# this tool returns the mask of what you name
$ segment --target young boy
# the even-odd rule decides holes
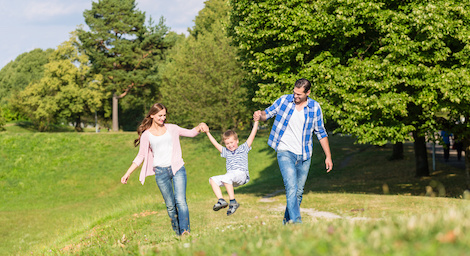
[[[258,117],[246,142],[239,147],[238,144],[239,142],[237,134],[231,130],[226,131],[223,135],[224,147],[218,143],[210,133],[208,127],[205,131],[212,144],[221,152],[221,157],[226,158],[226,165],[227,173],[223,175],[213,176],[208,180],[211,185],[214,193],[218,199],[218,202],[213,206],[213,210],[217,211],[228,206],[227,202],[223,198],[220,186],[225,186],[227,192],[229,196],[230,202],[229,208],[227,212],[227,216],[233,215],[239,206],[239,203],[235,200],[234,187],[241,186],[249,182],[248,159],[248,153],[251,149],[251,145],[257,132],[259,121]]]

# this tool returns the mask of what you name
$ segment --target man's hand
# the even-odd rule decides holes
[[[260,120],[260,115],[256,114],[256,111],[253,115],[253,121],[255,121],[255,122]]]
[[[262,111],[260,110],[258,110],[254,112],[253,116],[253,120],[256,121],[263,121],[262,118]]]
[[[325,161],[326,169],[327,173],[331,171],[333,167],[333,164],[331,158],[326,158]]]

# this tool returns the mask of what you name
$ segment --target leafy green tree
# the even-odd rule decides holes
[[[6,121],[15,121],[24,118],[9,105],[9,100],[25,88],[32,82],[36,82],[42,78],[44,71],[44,64],[48,63],[48,59],[50,55],[54,50],[52,49],[43,50],[38,48],[20,55],[13,61],[10,62],[0,70],[0,106],[3,110],[3,114]]]
[[[436,113],[445,108],[455,109],[456,94],[461,102],[470,102],[469,86],[467,80],[469,46],[469,3],[457,1],[422,1],[320,0],[313,2],[305,0],[287,1],[231,1],[234,11],[231,16],[231,32],[241,50],[242,58],[254,75],[260,87],[254,100],[269,104],[280,95],[289,92],[295,80],[301,77],[309,78],[314,84],[312,93],[321,102],[327,116],[337,122],[339,127],[336,131],[355,135],[360,143],[384,144],[388,142],[397,143],[410,139],[415,140],[416,176],[428,176],[429,172],[425,140],[426,133],[438,129]],[[449,91],[458,91],[455,95]]]
[[[444,110],[446,114],[448,125],[443,127],[443,129],[448,129],[457,138],[462,141],[465,154],[465,164],[466,170],[467,188],[470,188],[470,116],[470,101],[468,100],[470,92],[470,80],[468,74],[468,69],[462,69],[464,68],[455,70],[455,73],[450,75],[458,77],[457,78],[458,83],[452,85],[452,88],[446,96],[452,99],[453,104]]]
[[[63,43],[51,54],[49,63],[45,65],[44,76],[37,82],[29,85],[15,97],[14,103],[35,125],[41,132],[49,129],[51,125],[63,120],[75,123],[75,127],[77,131],[81,131],[81,117],[85,115],[90,115],[101,108],[103,100],[106,96],[101,85],[102,81],[102,75],[90,75],[90,69],[88,56],[80,53],[77,40],[76,33],[72,33],[70,40]]]
[[[112,94],[112,107],[113,131],[119,130],[118,116],[118,100],[132,94],[136,97],[148,97],[155,98],[157,92],[157,82],[158,65],[163,58],[166,50],[171,47],[173,42],[165,39],[168,29],[164,24],[163,17],[156,26],[150,17],[148,24],[145,24],[145,13],[138,10],[134,0],[100,0],[92,3],[92,9],[84,12],[85,21],[91,31],[79,30],[79,37],[86,54],[90,57],[93,72],[103,75],[105,88]]]
[[[22,90],[32,82],[38,81],[42,76],[44,72],[44,64],[48,63],[49,55],[55,50],[51,49],[43,50],[38,48],[28,52],[24,53],[18,56],[15,60],[10,62],[0,70],[0,105],[4,105],[7,103],[7,99],[13,94]]]
[[[209,0],[204,3],[204,7],[197,15],[194,20],[195,24],[193,28],[188,30],[193,37],[197,38],[199,34],[213,33],[213,24],[217,22],[224,21],[224,22],[228,21],[227,18],[230,11],[230,7],[227,0]],[[221,27],[216,27],[219,29]]]
[[[240,128],[246,127],[251,119],[246,103],[249,99],[247,95],[247,89],[243,86],[245,73],[241,68],[241,63],[237,61],[237,48],[231,45],[231,39],[225,34],[228,6],[224,0],[209,0],[196,18],[196,23],[192,35],[180,41],[169,53],[167,63],[161,73],[162,81],[161,94],[165,104],[169,109],[169,120],[185,126],[194,125],[202,121],[206,122],[210,127],[215,129]]]

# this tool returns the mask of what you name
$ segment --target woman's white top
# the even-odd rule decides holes
[[[172,155],[173,147],[171,135],[167,129],[164,135],[156,136],[150,133],[149,140],[150,144],[153,154],[153,167],[167,167],[171,166]]]

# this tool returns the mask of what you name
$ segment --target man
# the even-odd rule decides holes
[[[444,152],[444,156],[445,162],[448,162],[450,157],[450,148],[451,144],[450,142],[450,138],[452,135],[452,134],[444,130],[443,129],[440,133],[443,141],[444,143],[443,148]]]
[[[331,172],[333,165],[328,140],[328,136],[324,127],[322,112],[319,103],[308,97],[310,93],[311,83],[306,79],[298,79],[295,84],[293,94],[283,95],[270,106],[263,111],[259,110],[254,113],[254,118],[258,118],[263,121],[275,116],[275,120],[267,143],[277,152],[277,157],[279,166],[283,179],[286,192],[287,203],[283,223],[301,223],[300,207],[305,183],[308,175],[313,148],[312,133],[316,135],[320,142],[326,157],[325,162],[327,172]]]

